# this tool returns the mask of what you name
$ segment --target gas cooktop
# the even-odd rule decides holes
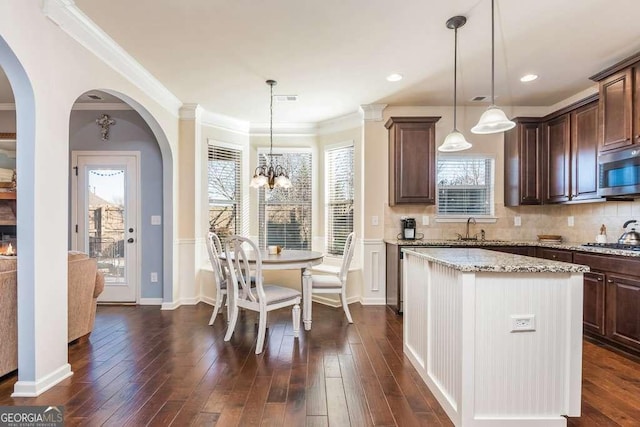
[[[613,249],[628,250],[635,251],[640,251],[640,245],[621,244],[617,243],[587,243],[581,246],[596,247],[597,247]]]

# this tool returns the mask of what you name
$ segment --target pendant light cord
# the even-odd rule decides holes
[[[495,93],[494,89],[495,83],[495,40],[494,5],[495,0],[491,0],[491,31],[492,43],[491,52],[492,50],[491,56],[492,60],[491,61],[492,65],[491,74],[491,105],[495,105]]]
[[[454,131],[457,131],[457,33],[458,29],[456,26],[454,29],[454,125],[453,127]]]
[[[270,168],[273,164],[272,158],[273,140],[273,82],[270,83],[270,151],[269,158]]]

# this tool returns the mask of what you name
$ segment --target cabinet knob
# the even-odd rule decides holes
[[[557,255],[553,254],[555,255],[552,255],[552,258],[555,259],[557,258]]]
[[[608,279],[607,282],[608,283],[613,283],[613,280],[612,279]]]
[[[597,277],[597,281],[602,281],[603,279],[601,277]]]

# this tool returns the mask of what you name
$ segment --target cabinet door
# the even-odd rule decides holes
[[[609,77],[600,83],[600,119],[599,142],[600,150],[604,151],[631,145],[632,141],[632,71],[631,69],[626,69]]]
[[[436,177],[435,166],[435,121],[430,118],[397,118],[391,118],[388,123],[390,148],[389,179],[389,204],[435,204],[436,197],[435,192],[435,181]]]
[[[597,194],[597,175],[598,129],[598,103],[594,102],[578,109],[571,114],[571,200],[581,200],[599,198]]]
[[[590,332],[601,335],[605,335],[605,275],[601,273],[592,272],[584,273],[583,315],[583,322],[584,330]]]
[[[556,203],[569,201],[570,181],[570,117],[567,113],[557,118],[551,120],[544,125],[545,133],[545,160],[546,182],[545,201],[551,203]]]
[[[542,187],[541,183],[542,177],[541,158],[542,147],[541,136],[541,125],[538,123],[525,123],[521,125],[519,134],[520,170],[519,178],[520,184],[520,204],[525,205],[531,204],[536,205],[542,203]]]
[[[607,337],[626,346],[640,350],[640,279],[636,277],[607,273],[606,277],[607,281],[606,288],[606,316],[607,322],[606,327]]]

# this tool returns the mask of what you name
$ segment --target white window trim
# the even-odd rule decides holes
[[[206,161],[209,162],[208,153],[209,147],[216,147],[240,151],[240,164],[241,166],[240,183],[241,188],[240,193],[240,199],[236,202],[240,207],[240,215],[238,219],[238,230],[240,230],[240,235],[244,235],[247,233],[249,225],[247,220],[249,212],[248,199],[250,192],[243,189],[245,185],[245,178],[242,174],[246,175],[247,163],[248,160],[246,155],[247,151],[247,147],[245,145],[221,141],[207,137],[207,146]],[[209,212],[209,202],[207,196],[207,211],[206,216],[208,224]],[[207,177],[207,186],[208,184],[208,175]]]
[[[493,209],[494,215],[436,215],[434,219],[436,223],[466,223],[469,218],[472,217],[476,220],[476,223],[496,223],[498,218],[495,214],[495,210],[496,206],[495,199],[496,185],[495,187],[496,175],[496,155],[492,153],[462,153],[458,154],[439,154],[436,159],[436,165],[439,159],[453,159],[476,158],[481,157],[488,158],[493,160],[493,174],[492,178],[493,196]],[[437,190],[437,181],[436,183],[436,192]],[[437,205],[436,207],[436,213],[437,211]]]

